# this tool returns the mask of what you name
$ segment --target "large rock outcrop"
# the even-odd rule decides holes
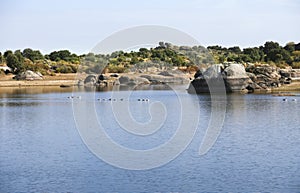
[[[218,92],[222,92],[224,91],[229,92],[233,92],[245,90],[252,82],[247,74],[243,65],[241,64],[231,64],[229,65],[215,64],[206,69],[204,72],[197,72],[195,78],[191,83],[187,91],[191,93],[195,92],[197,93]]]
[[[43,78],[42,74],[38,72],[35,72],[28,70],[24,72],[22,72],[14,77],[17,80],[42,80]]]
[[[217,64],[213,65],[207,69],[203,72],[199,71],[195,74],[195,78],[191,83],[188,90],[190,92],[202,93],[207,92],[211,92],[214,86],[212,83],[217,81],[221,79],[224,83],[225,89],[228,92],[254,92],[255,90],[266,91],[274,88],[279,87],[283,84],[290,84],[294,76],[295,78],[295,70],[289,69],[280,69],[276,67],[267,64],[258,66],[251,64],[246,68],[241,64],[236,64]],[[221,84],[216,84],[220,87]]]
[[[177,74],[165,71],[158,74],[145,74],[140,76],[140,77],[148,79],[151,83],[152,84],[163,84],[167,83],[174,84],[180,84],[189,83],[189,79],[181,74]]]
[[[131,86],[135,85],[146,84],[150,84],[150,81],[148,79],[136,76],[128,77],[130,76],[122,76],[117,80],[118,84],[125,85],[130,85],[128,86],[133,85]]]
[[[281,86],[280,85],[280,83],[284,83],[285,79],[282,79],[282,77],[279,73],[279,68],[272,66],[266,64],[266,65],[259,66],[249,65],[246,69],[247,72],[252,73],[251,76],[253,81],[259,86],[263,89],[264,89]]]
[[[89,75],[85,78],[84,83],[85,86],[95,86],[98,81],[97,76],[97,75],[92,74],[90,75]]]
[[[169,84],[167,83],[176,84],[188,84],[190,81],[187,75],[184,74],[178,71],[163,71],[156,74],[149,73],[140,75],[141,74],[134,74],[130,73],[121,75],[116,74],[108,75],[103,74],[99,75],[93,74],[88,75],[82,83],[84,86],[106,86],[110,84],[115,85],[126,85],[130,86],[146,84]]]
[[[225,67],[225,68],[222,74],[224,79],[225,84],[227,92],[232,92],[241,91],[247,89],[249,85],[253,83],[252,81],[247,74],[243,65],[241,64],[230,64],[229,66]]]
[[[84,83],[84,86],[94,86],[103,85],[107,85],[107,80],[110,78],[102,74],[99,75],[99,76],[95,74],[91,74],[89,75],[88,75],[85,79],[83,83]]]

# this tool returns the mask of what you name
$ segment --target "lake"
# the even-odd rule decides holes
[[[185,90],[186,86],[176,87],[178,94],[166,87],[152,88],[129,91],[125,88],[115,92],[103,89],[97,90],[88,90],[80,89],[48,87],[26,88],[0,88],[0,192],[194,192],[300,192],[300,96],[287,96],[287,101],[283,101],[283,97],[275,97],[269,94],[250,94],[246,95],[230,94],[220,101],[226,108],[220,134],[216,141],[206,154],[199,156],[199,147],[204,138],[212,111],[210,95],[188,95]],[[192,106],[189,112],[191,118],[184,121],[193,122],[192,117],[196,114],[199,118],[195,132],[191,141],[182,153],[168,162],[151,169],[125,169],[98,158],[83,141],[81,131],[77,129],[75,121],[83,117],[91,117],[95,115],[105,130],[110,139],[127,148],[142,151],[162,145],[172,138],[181,119],[182,108],[178,104],[178,98],[191,101]],[[121,108],[123,104],[127,105],[133,119],[140,123],[152,121],[149,111],[149,107],[158,118],[163,117],[165,121],[158,130],[148,135],[135,135],[121,128],[120,123],[116,121],[112,103],[115,103],[114,108]],[[119,158],[114,149],[106,148],[106,153],[115,159]],[[159,161],[169,152],[162,152],[159,156],[153,157],[153,161]],[[80,118],[74,111],[76,104],[80,104]],[[115,93],[120,93],[130,98],[122,98],[118,95],[111,97]],[[164,105],[164,110],[154,104],[158,102]],[[122,164],[129,164],[125,154]],[[92,105],[85,110],[84,105]]]

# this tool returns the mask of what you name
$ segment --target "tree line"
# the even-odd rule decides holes
[[[34,50],[30,48],[27,48],[22,51],[20,50],[13,51],[11,50],[4,51],[3,55],[0,51],[0,63],[6,63],[7,66],[11,68],[13,73],[16,74],[23,71],[27,70],[38,71],[44,74],[48,74],[52,72],[57,73],[61,72],[64,73],[75,73],[80,62],[80,56],[73,54],[67,50],[56,51],[49,53],[51,54],[44,55],[38,50]]]
[[[14,74],[27,70],[39,71],[43,74],[60,73],[77,73],[79,63],[84,71],[90,73],[100,73],[105,69],[111,72],[123,72],[132,67],[139,68],[143,68],[146,66],[167,67],[174,66],[190,66],[209,65],[215,63],[233,62],[244,63],[267,63],[276,65],[280,67],[290,66],[294,68],[300,68],[300,43],[291,42],[282,47],[278,42],[268,41],[264,45],[257,47],[253,47],[241,49],[239,46],[235,46],[227,48],[218,45],[205,47],[201,46],[177,46],[169,43],[159,42],[159,46],[152,48],[141,48],[136,51],[127,52],[121,51],[117,51],[110,54],[98,54],[90,53],[81,55],[77,55],[67,50],[54,51],[49,54],[44,55],[38,50],[27,48],[22,51],[18,50],[14,51],[8,50],[3,53],[0,52],[0,64],[5,64],[12,69]]]
[[[300,68],[300,43],[296,44],[293,42],[288,43],[284,46],[280,46],[278,42],[268,41],[262,46],[249,48],[245,48],[242,50],[237,46],[226,48],[219,46],[209,46],[208,48],[212,53],[216,62],[219,63],[227,62],[256,63],[267,63],[274,64],[280,67],[290,66],[294,68]]]

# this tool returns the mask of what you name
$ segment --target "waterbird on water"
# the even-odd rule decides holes
[[[73,96],[69,96],[66,98],[71,99],[76,99],[74,98],[78,99],[81,99],[81,96],[75,96],[77,97]]]
[[[144,101],[148,102],[150,100],[147,98],[141,98],[143,99],[138,99],[138,101]]]

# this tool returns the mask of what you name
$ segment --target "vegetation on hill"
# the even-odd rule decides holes
[[[255,63],[269,63],[274,64],[281,67],[288,66],[295,68],[300,68],[300,43],[296,44],[293,42],[288,43],[283,47],[276,42],[269,41],[262,46],[250,48],[244,48],[242,51],[238,46],[227,48],[216,46],[209,46],[208,48],[212,53],[216,62],[219,63],[236,61],[234,62],[248,63],[246,62]]]
[[[130,68],[137,70],[142,69],[146,69],[153,66],[160,68],[167,68],[173,66],[193,68],[195,66],[206,66],[215,63],[233,62],[246,63],[270,63],[281,67],[290,66],[294,68],[300,68],[300,43],[297,44],[292,42],[288,43],[284,46],[280,46],[277,42],[268,41],[262,46],[242,49],[237,46],[227,48],[216,45],[207,47],[199,46],[187,47],[189,46],[177,46],[169,43],[159,42],[159,46],[150,49],[142,48],[136,51],[127,52],[121,51],[117,51],[110,54],[98,54],[90,53],[79,56],[67,50],[54,51],[44,56],[39,50],[34,50],[27,48],[22,51],[18,50],[14,51],[8,50],[3,53],[0,52],[0,64],[5,64],[12,69],[14,74],[27,70],[38,71],[43,74],[64,73],[76,73],[80,64],[80,70],[89,73],[100,73],[104,71],[115,72],[125,72]]]

